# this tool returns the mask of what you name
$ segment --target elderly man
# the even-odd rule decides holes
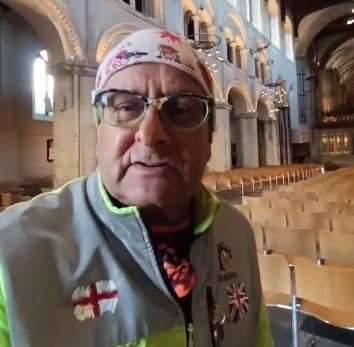
[[[214,346],[235,347],[271,346],[269,327],[262,298],[253,234],[247,221],[234,209],[207,192],[200,183],[210,152],[213,128],[214,106],[211,77],[195,52],[180,37],[159,29],[148,29],[132,33],[110,51],[99,67],[93,100],[97,124],[97,147],[98,171],[85,178],[77,179],[58,190],[10,208],[0,215],[0,262],[2,271],[0,297],[0,345],[44,347],[83,346],[210,347]]]

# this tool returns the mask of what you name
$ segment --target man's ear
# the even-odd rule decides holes
[[[103,109],[101,107],[97,106],[98,107],[94,107],[94,113],[95,123],[97,127],[100,123],[102,119],[103,115]]]

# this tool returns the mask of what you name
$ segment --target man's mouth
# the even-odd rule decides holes
[[[166,167],[170,165],[166,162],[149,163],[141,162],[136,162],[132,165],[141,165],[145,167],[157,168],[162,167]]]

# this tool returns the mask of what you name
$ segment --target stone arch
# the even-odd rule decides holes
[[[319,11],[317,11],[309,15],[302,19],[299,25],[298,32],[298,38],[296,48],[296,56],[305,56],[307,52],[308,48],[313,40],[320,31],[324,28],[331,22],[341,17],[347,16],[351,11],[353,7],[351,3],[348,2],[344,3],[331,6]]]
[[[241,81],[231,81],[226,89],[225,101],[226,100],[228,100],[230,93],[232,89],[235,90],[239,91],[243,96],[245,100],[246,104],[246,111],[244,112],[254,112],[254,109],[252,101],[251,94],[248,87],[246,83]]]
[[[118,24],[111,27],[106,30],[99,41],[96,52],[96,62],[99,63],[101,62],[107,52],[115,45],[119,42],[126,36],[135,31],[139,30],[140,28],[134,24],[126,23]]]
[[[83,50],[81,41],[77,30],[72,19],[68,8],[62,0],[4,0],[4,3],[22,16],[34,29],[43,42],[52,42],[56,40],[47,33],[53,33],[52,27],[54,27],[57,34],[62,45],[64,58],[68,60],[87,61]],[[37,18],[42,17],[40,22]],[[43,22],[43,16],[45,19]],[[48,45],[53,47],[54,45]]]
[[[226,29],[228,27],[231,32],[233,32],[235,37],[239,37],[239,38],[243,43],[244,47],[242,48],[246,48],[247,38],[247,32],[245,24],[242,18],[236,11],[232,10],[231,12],[227,12],[224,16],[223,20],[224,26]]]

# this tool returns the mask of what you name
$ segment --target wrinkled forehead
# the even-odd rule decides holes
[[[209,72],[200,58],[193,48],[189,46],[183,38],[169,32],[155,28],[137,31],[129,35],[124,39],[107,54],[101,63],[98,70],[96,81],[96,89],[105,89],[107,83],[114,74],[131,66],[143,63],[156,63],[171,66],[187,74],[197,80],[207,95],[212,95],[212,80]]]
[[[205,94],[204,88],[197,79],[181,70],[168,65],[156,63],[141,63],[126,67],[110,76],[106,82],[105,89],[117,89],[126,90],[147,96],[152,95],[156,96],[169,95],[181,93],[186,93]]]

